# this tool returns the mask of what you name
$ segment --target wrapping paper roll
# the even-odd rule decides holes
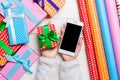
[[[105,5],[104,0],[94,0],[96,1],[96,5],[99,19],[101,31],[102,33],[102,37],[104,45],[104,49],[105,49],[106,56],[108,67],[109,72],[110,76],[110,80],[118,80],[118,76],[116,64],[115,59],[114,52],[111,39],[109,27],[107,16]]]
[[[120,24],[120,0],[116,0],[116,4],[117,10],[119,21]]]
[[[86,51],[88,62],[89,69],[90,73],[91,80],[99,80],[98,71],[96,61],[94,50],[92,39],[92,35],[90,29],[90,27],[88,19],[87,12],[85,4],[85,1],[83,0],[77,0],[78,2],[78,6],[80,15],[80,19],[84,24],[83,32],[84,34],[85,43]]]
[[[109,80],[109,77],[107,65],[105,55],[103,44],[100,30],[100,26],[99,23],[96,9],[95,0],[85,0],[87,11],[88,16],[90,24],[91,31],[93,40],[94,47],[97,63],[98,69],[100,80]]]
[[[115,54],[117,67],[118,68],[119,80],[120,78],[120,31],[119,20],[118,19],[116,7],[115,0],[111,0],[107,1],[109,0],[105,0],[106,8],[108,17],[109,25],[110,25],[110,29],[112,40],[113,45]]]

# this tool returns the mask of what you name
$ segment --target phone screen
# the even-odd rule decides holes
[[[67,23],[67,24],[63,38],[60,48],[71,52],[75,52],[75,51],[79,38],[81,32],[82,26],[79,26],[71,23]]]

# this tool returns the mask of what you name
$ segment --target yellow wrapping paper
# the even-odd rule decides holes
[[[57,12],[57,11],[47,0],[43,0],[45,1],[44,4],[44,9],[48,14],[50,17],[54,16]],[[57,7],[60,8],[65,4],[65,0],[52,0],[54,3],[54,5],[55,3]],[[42,6],[42,2],[41,0],[38,4],[40,5],[41,8]]]
[[[98,19],[96,7],[95,2],[95,0],[85,0],[87,11],[87,13],[89,20],[91,30],[93,41],[95,52],[96,58],[98,69],[100,80],[109,80],[109,75],[106,61],[104,49],[103,45],[102,38],[100,30],[100,27]]]

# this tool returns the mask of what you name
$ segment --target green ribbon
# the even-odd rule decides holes
[[[0,48],[2,48],[8,55],[13,56],[14,54],[13,50],[12,50],[7,46],[9,45],[6,45],[1,39],[0,41]]]
[[[52,48],[52,46],[51,41],[58,42],[59,42],[59,39],[56,33],[57,32],[51,31],[49,31],[49,27],[50,26],[47,25],[43,26],[43,28],[44,34],[40,34],[38,37],[40,41],[39,46],[40,44],[40,48],[41,48],[45,45],[43,44],[46,44],[46,48],[48,49]]]
[[[1,23],[0,21],[0,31],[4,29],[6,27],[6,23],[2,21]]]

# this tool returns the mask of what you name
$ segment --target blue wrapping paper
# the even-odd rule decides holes
[[[96,1],[96,5],[99,19],[101,31],[102,33],[102,37],[104,45],[104,47],[106,55],[107,62],[110,78],[110,80],[118,80],[118,76],[116,64],[115,60],[114,51],[113,49],[111,37],[109,27],[109,23],[108,22],[106,10],[104,0],[94,0]]]
[[[23,11],[23,8],[22,7],[18,7],[16,8],[7,9],[4,11],[5,17],[6,15],[6,20],[7,26],[6,27],[8,28],[8,32],[10,43],[10,45],[22,44],[30,42],[29,41],[29,39],[28,32],[25,19]],[[13,17],[10,17],[11,16]]]

